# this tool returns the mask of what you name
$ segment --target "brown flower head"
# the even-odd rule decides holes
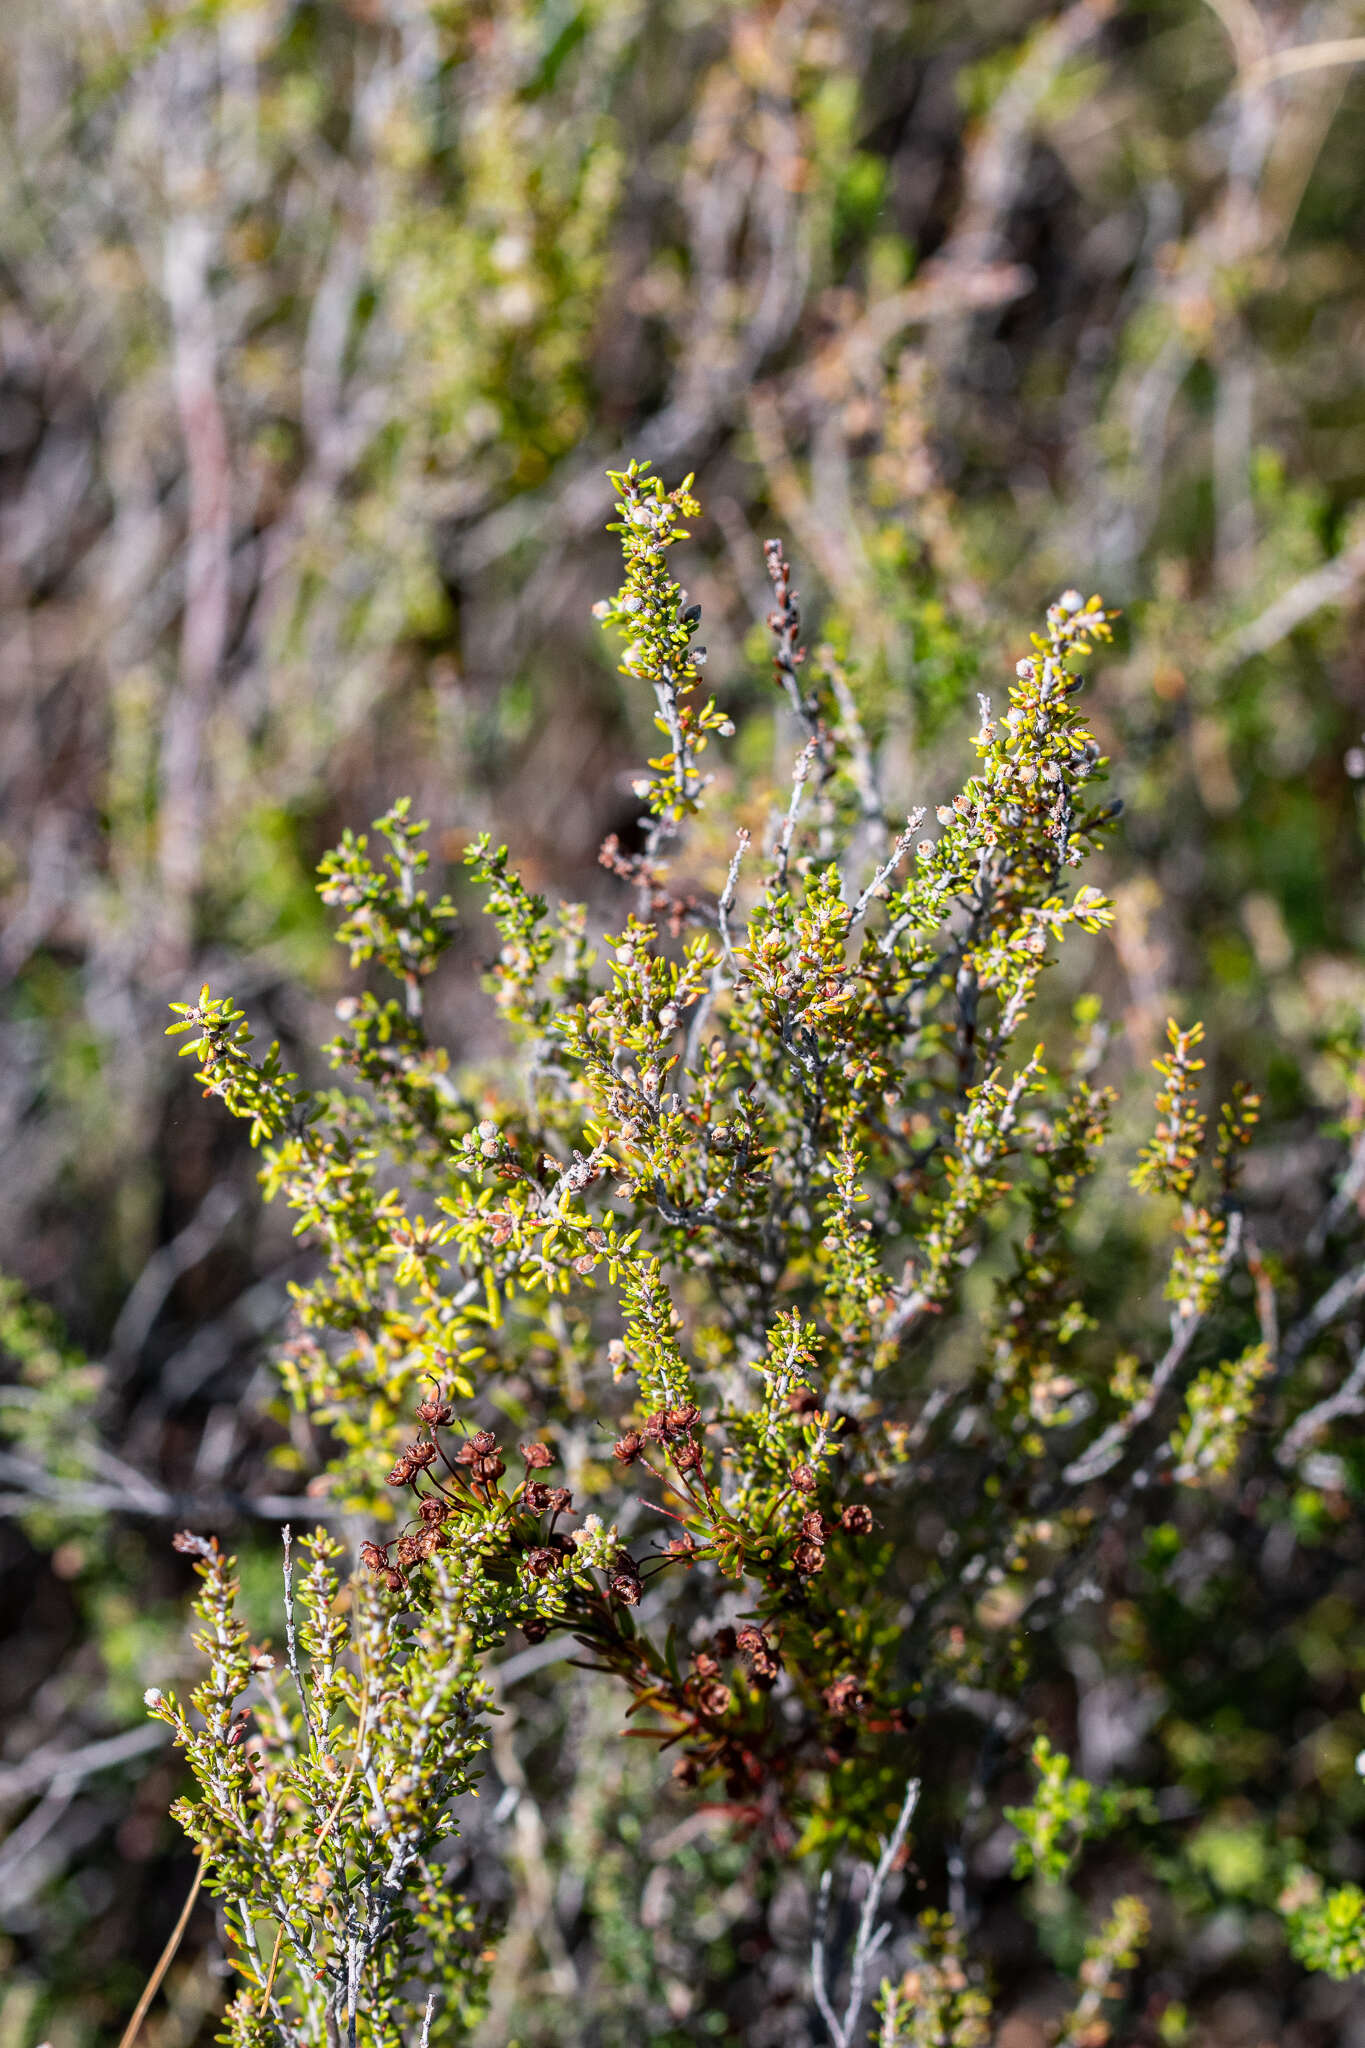
[[[818,1482],[814,1473],[810,1466],[802,1462],[793,1466],[791,1472],[791,1483],[800,1492],[810,1494],[816,1491]]]
[[[454,1419],[454,1409],[439,1396],[428,1396],[418,1404],[415,1412],[418,1420],[429,1427],[438,1428],[449,1427]]]
[[[545,1640],[549,1632],[548,1624],[539,1616],[529,1616],[522,1621],[521,1626],[522,1632],[528,1642],[534,1644]]]
[[[688,1437],[673,1446],[671,1452],[672,1463],[679,1472],[697,1469],[702,1465],[702,1454],[700,1448]]]
[[[643,1596],[643,1584],[637,1573],[633,1568],[629,1571],[618,1568],[609,1575],[608,1586],[612,1595],[627,1605],[632,1606],[639,1603]]]
[[[539,1470],[548,1468],[554,1461],[554,1454],[549,1446],[540,1442],[532,1442],[520,1444],[520,1453],[528,1470]]]
[[[797,1544],[793,1553],[793,1561],[798,1571],[805,1576],[811,1576],[819,1573],[825,1566],[825,1553],[823,1545],[808,1539]]]
[[[477,1457],[473,1462],[471,1469],[476,1478],[486,1483],[492,1483],[505,1474],[506,1468],[504,1461],[496,1455]]]
[[[762,1690],[768,1690],[775,1684],[779,1673],[779,1664],[769,1651],[758,1651],[753,1654],[750,1664],[750,1673],[753,1683]]]
[[[699,1711],[709,1718],[720,1718],[726,1714],[732,1703],[732,1694],[729,1686],[722,1682],[713,1682],[703,1686],[697,1695]]]
[[[538,1579],[544,1579],[554,1574],[561,1567],[562,1557],[557,1547],[539,1546],[529,1552],[526,1559],[526,1568],[531,1575]]]
[[[666,1554],[671,1557],[681,1559],[690,1566],[695,1556],[697,1548],[695,1540],[688,1531],[685,1531],[669,1540],[666,1546]]]
[[[844,1508],[841,1518],[841,1527],[846,1531],[856,1534],[865,1534],[870,1532],[873,1526],[873,1518],[870,1510],[865,1504],[853,1503]]]
[[[528,1512],[535,1515],[543,1514],[547,1505],[550,1490],[542,1481],[528,1481],[523,1490],[522,1501]]]
[[[396,1547],[396,1556],[398,1564],[404,1568],[409,1568],[420,1560],[422,1553],[419,1547],[419,1539],[412,1535],[406,1535],[399,1538]]]
[[[390,1566],[382,1574],[386,1587],[392,1592],[397,1592],[403,1589],[406,1582],[402,1572]]]
[[[846,1675],[837,1679],[824,1690],[823,1697],[826,1706],[832,1714],[846,1716],[859,1712],[866,1703],[866,1697],[860,1682],[854,1676]]]
[[[823,1515],[817,1510],[812,1510],[802,1517],[800,1525],[802,1536],[814,1542],[823,1542],[828,1532],[828,1526]]]
[[[640,1455],[642,1448],[642,1438],[634,1431],[627,1431],[613,1446],[613,1457],[624,1465],[634,1462]]]
[[[384,1548],[371,1541],[366,1541],[361,1548],[361,1561],[371,1572],[379,1572],[387,1568],[388,1562],[387,1554]]]
[[[665,1426],[668,1430],[680,1432],[692,1428],[700,1418],[700,1410],[695,1404],[690,1403],[667,1408],[664,1417]]]
[[[497,1439],[493,1432],[486,1430],[479,1430],[467,1441],[474,1456],[483,1457],[494,1454],[497,1449]]]
[[[749,1655],[769,1649],[768,1640],[763,1630],[755,1625],[749,1624],[739,1629],[736,1639],[737,1647]]]
[[[547,1489],[547,1508],[552,1514],[567,1513],[572,1509],[572,1494],[569,1489],[560,1487]]]
[[[445,1521],[452,1511],[449,1503],[435,1496],[424,1496],[418,1504],[418,1513],[421,1520],[426,1524],[437,1525]]]

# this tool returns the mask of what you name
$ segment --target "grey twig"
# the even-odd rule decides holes
[[[1276,1461],[1286,1470],[1292,1469],[1324,1429],[1338,1417],[1365,1412],[1365,1349],[1358,1353],[1347,1377],[1335,1391],[1299,1416],[1275,1450]]]
[[[889,1923],[877,1923],[884,1892],[906,1838],[922,1789],[918,1778],[908,1784],[896,1824],[868,1881],[850,1963],[849,1993],[841,2019],[834,2010],[827,1978],[826,1940],[833,1872],[827,1870],[822,1877],[818,1898],[812,1948],[812,1984],[814,1999],[835,2048],[851,2048],[866,1996],[867,1971],[872,1960],[885,1943],[890,1931]]]
[[[288,1523],[282,1528],[284,1604],[287,1662],[296,1687],[304,1720],[311,1743],[316,1750],[318,1738],[298,1658],[294,1610],[292,1552],[292,1529]]]
[[[101,1770],[115,1767],[161,1746],[167,1739],[167,1731],[161,1723],[151,1722],[111,1737],[104,1738],[70,1751],[36,1750],[21,1762],[0,1771],[0,1803],[15,1802],[50,1787],[72,1787]]]
[[[1119,1462],[1135,1433],[1151,1417],[1181,1367],[1205,1318],[1198,1313],[1174,1320],[1170,1342],[1142,1397],[1063,1470],[1062,1479],[1067,1486],[1081,1486],[1107,1473]],[[1220,1274],[1226,1275],[1240,1250],[1243,1224],[1239,1211],[1229,1216]]]

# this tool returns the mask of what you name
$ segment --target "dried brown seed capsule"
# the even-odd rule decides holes
[[[841,1518],[841,1525],[844,1530],[856,1534],[865,1534],[871,1531],[873,1524],[873,1518],[869,1508],[858,1502],[844,1508]]]
[[[434,1443],[426,1441],[419,1441],[407,1446],[402,1456],[410,1462],[415,1470],[425,1469],[436,1460],[438,1453]]]
[[[815,1493],[818,1483],[816,1477],[809,1465],[798,1464],[791,1467],[791,1483],[798,1490],[807,1494]]]
[[[771,1654],[765,1651],[758,1651],[751,1658],[750,1673],[753,1683],[763,1690],[768,1690],[775,1684],[779,1673],[779,1666]]]
[[[448,1427],[454,1421],[454,1409],[443,1400],[436,1397],[428,1397],[419,1403],[415,1411],[417,1419],[424,1424],[436,1428]]]
[[[417,1469],[406,1451],[400,1455],[387,1477],[387,1485],[398,1487],[408,1484],[413,1478]]]
[[[498,1456],[483,1456],[475,1459],[471,1468],[474,1476],[482,1481],[492,1483],[505,1474],[506,1468],[504,1461]]]
[[[673,1764],[672,1777],[681,1784],[690,1787],[697,1783],[699,1776],[699,1767],[694,1757],[682,1756]]]
[[[841,1715],[857,1713],[865,1705],[865,1694],[857,1678],[847,1675],[839,1678],[824,1690],[823,1699],[830,1712]]]
[[[807,1576],[816,1574],[823,1569],[825,1562],[824,1545],[805,1539],[795,1547],[793,1561],[798,1571]]]
[[[547,1507],[552,1514],[568,1512],[572,1507],[572,1492],[566,1488],[550,1488],[547,1492]]]
[[[649,1442],[662,1443],[668,1439],[668,1426],[665,1414],[662,1410],[650,1415],[643,1426],[643,1435]]]
[[[685,1439],[673,1446],[671,1453],[672,1462],[677,1470],[681,1472],[698,1468],[702,1462],[702,1454],[699,1447],[690,1439]]]
[[[544,1513],[548,1502],[550,1490],[543,1482],[531,1481],[525,1485],[522,1496],[523,1504],[530,1513],[537,1515]]]
[[[383,1574],[384,1582],[389,1590],[395,1592],[400,1591],[406,1583],[402,1572],[390,1566]]]
[[[689,1429],[699,1420],[700,1410],[696,1405],[691,1403],[668,1408],[665,1412],[665,1425],[669,1430],[680,1431]]]
[[[812,1510],[802,1517],[800,1525],[802,1535],[809,1540],[818,1543],[824,1541],[828,1531],[824,1516],[817,1510]]]
[[[398,1539],[396,1547],[396,1555],[399,1566],[406,1568],[419,1561],[421,1554],[418,1538],[411,1535],[406,1535]]]
[[[630,1464],[638,1458],[642,1449],[642,1440],[639,1434],[633,1431],[628,1431],[614,1444],[613,1455],[621,1464]]]
[[[474,1456],[487,1456],[497,1451],[497,1439],[493,1432],[486,1430],[479,1430],[468,1441]]]
[[[375,1542],[365,1542],[361,1548],[361,1561],[370,1571],[379,1572],[387,1568],[388,1560],[386,1551]]]
[[[531,1575],[538,1579],[548,1578],[560,1568],[562,1557],[558,1549],[547,1546],[538,1546],[529,1552],[526,1559],[526,1566]]]
[[[538,1442],[520,1444],[520,1453],[528,1470],[539,1470],[548,1468],[554,1461],[554,1454],[548,1445]]]
[[[754,1625],[746,1625],[738,1631],[736,1639],[738,1648],[748,1654],[765,1651],[769,1648],[768,1641],[762,1629]]]
[[[528,1642],[534,1644],[545,1640],[549,1632],[548,1624],[541,1618],[532,1616],[525,1619],[521,1624],[522,1632]]]
[[[452,1511],[448,1503],[434,1496],[424,1496],[418,1504],[418,1514],[423,1522],[434,1525],[444,1522]]]
[[[718,1677],[721,1668],[716,1659],[705,1652],[696,1652],[691,1659],[694,1674],[701,1679]]]
[[[443,1547],[446,1539],[446,1532],[441,1526],[429,1525],[418,1534],[414,1540],[419,1555],[424,1559],[429,1558],[438,1550]]]
[[[732,1703],[732,1695],[729,1686],[720,1682],[706,1684],[698,1694],[698,1705],[701,1712],[709,1718],[720,1718],[728,1711]]]
[[[638,1575],[617,1570],[611,1574],[608,1582],[611,1593],[625,1604],[632,1606],[639,1603],[643,1595],[643,1585]]]
[[[689,1533],[685,1531],[683,1533],[670,1539],[666,1546],[666,1555],[682,1559],[690,1565],[695,1555],[697,1547],[695,1541]]]

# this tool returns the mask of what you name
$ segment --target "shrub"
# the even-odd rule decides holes
[[[598,937],[581,906],[549,906],[485,838],[465,858],[498,935],[487,978],[510,1051],[484,1072],[460,1070],[424,1031],[424,990],[453,934],[455,905],[428,889],[421,832],[403,803],[324,861],[320,886],[351,956],[398,988],[348,998],[329,1055],[341,1084],[315,1091],[254,1045],[243,1012],[206,989],[171,1028],[264,1153],[263,1182],[323,1254],[280,1362],[287,1394],[329,1442],[325,1497],[372,1528],[347,1604],[337,1594],[335,1541],[313,1537],[301,1659],[287,1612],[289,1694],[234,1617],[228,1563],[198,1537],[210,1676],[186,1711],[158,1693],[199,1787],[179,1812],[227,1909],[245,1986],[229,2010],[233,2042],[454,2038],[478,2000],[484,1939],[441,1870],[452,1798],[472,1783],[482,1715],[477,1668],[511,1633],[570,1650],[614,1680],[631,1724],[682,1795],[719,1802],[758,1858],[823,1867],[813,1994],[832,2040],[863,2039],[880,1910],[907,1868],[943,1898],[907,1935],[877,1998],[883,2042],[985,2039],[993,1950],[975,1934],[970,1864],[1003,1819],[1044,1948],[1076,1989],[1063,2040],[1102,2042],[1154,1921],[1177,1946],[1191,1901],[1164,1816],[1189,1819],[1190,1770],[1180,1800],[1088,1782],[1037,1727],[1051,1674],[1078,1639],[1114,1673],[1143,1672],[1142,1615],[1130,1600],[1101,1625],[1095,1604],[1141,1560],[1159,1592],[1174,1551],[1230,1524],[1244,1539],[1303,1510],[1302,1463],[1341,1492],[1319,1437],[1362,1402],[1346,1324],[1365,1289],[1342,1199],[1297,1259],[1262,1256],[1239,1183],[1259,1104],[1245,1087],[1207,1103],[1199,1026],[1170,1025],[1149,1127],[1114,1180],[1116,1093],[1097,1004],[1058,1002],[1046,976],[1064,942],[1110,925],[1113,903],[1082,871],[1118,815],[1080,698],[1083,661],[1112,629],[1102,602],[1066,592],[995,701],[981,697],[975,772],[951,798],[890,818],[849,681],[826,649],[808,661],[789,565],[769,542],[775,678],[796,757],[777,805],[711,764],[732,723],[705,687],[699,611],[671,570],[698,503],[636,464],[614,476],[625,581],[597,611],[657,723],[636,844],[603,846],[625,897],[617,931]],[[840,1856],[876,1864],[842,1958],[826,1925]],[[1303,1882],[1285,1909],[1304,1959],[1332,1968],[1346,1951],[1306,1932]],[[1001,1808],[1031,1746],[1035,1796]]]

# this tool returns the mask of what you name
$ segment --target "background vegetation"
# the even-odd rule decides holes
[[[310,1076],[350,978],[312,884],[323,848],[409,791],[451,866],[481,830],[508,841],[527,880],[614,919],[619,885],[596,864],[604,834],[631,835],[649,711],[617,677],[590,608],[617,580],[603,471],[628,453],[698,476],[705,509],[686,568],[747,776],[782,779],[795,733],[767,682],[765,535],[783,533],[810,624],[850,665],[896,794],[936,797],[1003,661],[1057,589],[1078,583],[1124,611],[1088,709],[1127,807],[1103,860],[1121,915],[1064,993],[1101,993],[1138,1071],[1160,1049],[1166,1015],[1205,1019],[1215,1080],[1245,1075],[1265,1106],[1245,1185],[1271,1260],[1312,1231],[1349,1107],[1325,1053],[1362,1007],[1360,590],[1365,579],[1365,88],[1348,4],[1017,7],[704,0],[143,4],[143,0],[13,0],[0,49],[0,890],[0,1256],[16,1287],[5,1299],[0,1819],[1,2043],[114,2040],[187,1890],[192,1860],[166,1814],[180,1771],[140,1696],[190,1670],[174,1526],[216,1527],[242,1556],[252,1627],[271,1626],[279,1521],[320,1460],[262,1363],[313,1260],[256,1194],[253,1154],[163,1039],[168,1002],[227,987]],[[1365,1876],[1351,1714],[1365,1668],[1357,1459],[1345,1454],[1302,1471],[1290,1534],[1267,1534],[1276,1646],[1236,1634],[1236,1576],[1217,1540],[1186,1548],[1149,1600],[1140,1559],[1115,1561],[1110,1603],[1142,1606],[1147,1645],[1126,1686],[1100,1675],[1082,1632],[1030,1711],[1056,1722],[1092,1780],[1161,1763],[1206,1813],[1174,1875],[1205,1932],[1169,1985],[1154,1984],[1136,2037],[1219,2041],[1347,2042],[1361,2017],[1351,1989],[1297,1973],[1273,1921],[1287,1843],[1321,1831],[1335,1878]],[[473,1888],[505,1917],[488,2043],[805,2039],[810,1901],[801,1874],[758,1884],[732,1835],[660,1793],[652,1760],[607,1744],[621,1707],[596,1679],[509,1657],[490,1779],[465,1834]],[[432,1033],[473,1066],[502,1043],[479,983],[490,942],[467,917],[428,997]],[[203,1910],[146,2037],[165,2048],[209,2038],[224,1989],[212,1913]],[[1041,2041],[1045,2016],[1023,1971],[1004,2002],[1010,2048]]]

